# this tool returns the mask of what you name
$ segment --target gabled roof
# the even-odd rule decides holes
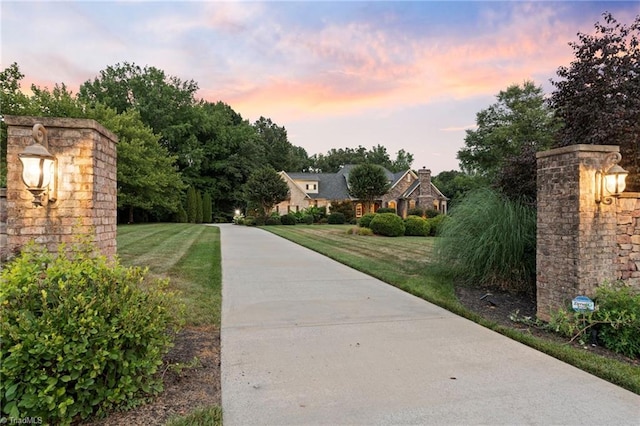
[[[307,193],[303,188],[296,184],[299,189],[307,194],[307,198],[316,199],[338,200],[353,199],[349,194],[348,183],[350,171],[358,165],[348,164],[342,167],[337,173],[313,173],[293,172],[289,173],[281,172],[287,175],[293,182],[302,180],[318,182],[318,193]],[[409,170],[393,173],[383,167],[384,172],[392,188],[410,173],[416,179],[401,197],[407,197],[411,195],[420,184],[418,177],[412,170]],[[435,193],[446,198],[432,183],[431,186]]]
[[[331,200],[339,200],[350,199],[350,197],[347,185],[347,181],[344,176],[338,173],[288,173],[289,177],[294,180],[309,180],[318,182],[318,193],[308,193],[308,196],[313,199],[317,198]]]

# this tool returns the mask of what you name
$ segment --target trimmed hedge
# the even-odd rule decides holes
[[[400,236],[404,235],[405,229],[404,221],[396,213],[382,213],[380,214],[376,214],[370,223],[370,227],[373,232],[378,235],[382,235],[392,237]]]
[[[419,207],[415,207],[408,210],[407,215],[410,216],[414,216],[423,217],[425,214],[424,209],[423,209]]]
[[[295,225],[297,222],[296,216],[292,214],[289,213],[281,216],[280,219],[282,225]]]
[[[376,213],[368,213],[364,215],[359,219],[358,224],[360,227],[369,228],[371,220],[375,217]]]
[[[330,224],[345,224],[346,222],[346,218],[344,214],[340,212],[336,212],[330,214],[327,219],[327,223]]]
[[[415,216],[411,215],[413,216],[408,216],[405,220],[405,236],[429,236],[430,226],[428,221],[419,216]]]
[[[392,213],[397,214],[397,212],[395,208],[380,208],[375,212],[380,214],[383,213]]]
[[[279,216],[269,216],[265,221],[265,225],[270,226],[277,225],[281,225],[281,220]]]

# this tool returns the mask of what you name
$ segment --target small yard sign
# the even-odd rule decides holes
[[[589,297],[583,296],[578,296],[572,300],[572,309],[577,312],[594,311],[595,305],[593,301]]]

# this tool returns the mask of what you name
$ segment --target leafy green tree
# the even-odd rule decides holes
[[[623,158],[620,165],[630,172],[628,179],[628,190],[640,191],[640,95],[640,14],[631,25],[620,24],[610,13],[603,13],[604,23],[597,22],[594,26],[595,30],[592,34],[578,33],[579,41],[568,43],[574,50],[575,59],[568,67],[562,66],[556,71],[560,80],[552,82],[556,89],[552,94],[550,103],[564,124],[558,133],[557,146],[563,146],[575,144],[590,144],[619,145]]]
[[[206,223],[210,223],[213,221],[212,214],[212,201],[211,196],[209,192],[205,192],[203,196],[203,222]]]
[[[365,211],[369,211],[371,206],[375,200],[383,195],[388,191],[390,186],[385,173],[382,167],[377,165],[364,163],[355,167],[349,172],[348,183],[350,195],[364,202],[365,206]]]
[[[449,199],[448,203],[449,207],[453,207],[470,191],[481,188],[488,187],[489,184],[486,178],[478,175],[472,175],[456,170],[452,170],[450,171],[444,171],[433,177],[432,181],[435,186]]]
[[[177,212],[180,208],[180,195],[185,188],[181,177],[174,166],[176,160],[175,156],[170,155],[164,147],[159,144],[159,137],[148,127],[144,125],[136,111],[128,111],[118,115],[112,110],[100,108],[94,111],[97,120],[117,135],[119,141],[117,146],[118,162],[117,173],[118,207],[127,211],[128,222],[132,223],[134,219],[134,210],[139,209],[157,216],[161,214],[170,215]]]
[[[192,136],[197,140],[198,148],[197,156],[201,159],[198,164],[194,162],[191,166],[182,169],[186,180],[202,191],[210,193],[213,201],[213,212],[217,215],[229,214],[239,207],[244,207],[244,196],[242,187],[254,169],[267,165],[266,160],[255,129],[249,122],[245,120],[229,106],[221,102],[215,104],[203,102],[194,108],[192,124],[193,132]]]
[[[115,109],[119,113],[132,109],[137,109],[143,122],[152,128],[155,133],[161,136],[160,143],[172,153],[178,156],[177,162],[181,168],[189,165],[190,161],[194,161],[192,151],[197,148],[197,141],[191,137],[190,124],[190,115],[196,102],[194,96],[198,88],[194,80],[184,81],[174,76],[168,76],[160,69],[148,66],[142,68],[132,63],[125,63],[107,67],[99,76],[82,84],[79,90],[79,97],[88,105],[101,103]]]
[[[385,147],[380,145],[376,145],[369,150],[361,146],[357,148],[349,148],[331,149],[325,154],[315,154],[309,158],[309,165],[307,170],[328,173],[337,173],[344,165],[351,164],[360,164],[369,163],[378,165],[384,167],[393,172],[408,170],[413,162],[413,155],[401,149],[397,153],[396,159],[391,159]]]
[[[148,126],[143,123],[139,114],[132,110],[118,115],[115,110],[98,103],[89,106],[80,98],[69,90],[65,84],[56,84],[52,90],[32,85],[30,98],[20,92],[20,80],[24,78],[16,64],[12,64],[8,69],[4,70],[0,78],[3,90],[2,109],[5,113],[42,116],[85,118],[95,119],[118,136],[118,207],[124,211],[129,222],[133,222],[133,212],[137,209],[153,215],[177,212],[183,187],[181,176],[174,167],[176,158],[159,144],[159,139]],[[3,125],[2,143],[6,153],[6,140],[5,125]]]
[[[189,223],[196,223],[197,217],[197,198],[196,189],[192,186],[190,186],[187,191],[186,207],[187,217]]]
[[[259,214],[264,218],[266,218],[275,205],[289,198],[289,191],[288,186],[279,174],[271,167],[263,167],[253,172],[244,186],[244,192],[247,203],[257,205],[260,209]]]
[[[20,71],[18,66],[15,62],[0,72],[0,87],[1,91],[0,102],[0,113],[10,115],[30,115],[32,112],[30,99],[22,93],[20,83],[24,76]],[[6,187],[7,167],[6,163],[7,149],[7,138],[6,125],[3,120],[0,124],[0,187]]]
[[[276,125],[270,118],[261,117],[253,124],[258,134],[258,141],[262,148],[268,164],[276,170],[281,171],[289,171],[293,172],[302,171],[308,163],[308,157],[306,152],[303,148],[293,146],[288,140],[286,128]]]
[[[391,172],[398,172],[405,171],[410,169],[414,160],[413,154],[407,152],[403,149],[400,149],[396,154],[396,159],[391,161],[391,163],[388,168]]]
[[[554,114],[545,101],[542,88],[527,80],[522,86],[512,85],[497,95],[497,102],[476,114],[477,130],[466,130],[465,145],[458,153],[461,169],[468,174],[484,176],[493,186],[498,186],[500,174],[508,174],[510,170],[503,170],[504,165],[514,157],[526,154],[535,160],[535,152],[549,148],[553,142],[553,137],[557,124]],[[533,169],[528,175],[529,180],[533,176],[535,182],[535,162]],[[527,198],[535,200],[535,193],[526,194]],[[507,196],[506,188],[500,188]],[[524,176],[518,180],[524,181]]]

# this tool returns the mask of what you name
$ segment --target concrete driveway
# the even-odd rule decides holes
[[[222,406],[225,426],[246,425],[459,425],[481,424],[527,425],[640,425],[640,396],[634,394],[496,333],[357,271],[260,229],[233,225],[221,225],[223,288],[222,321]]]

